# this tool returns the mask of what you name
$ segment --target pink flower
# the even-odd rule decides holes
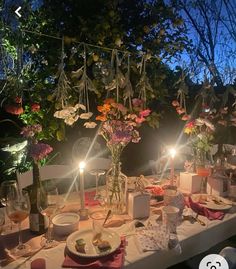
[[[176,107],[180,106],[179,102],[177,100],[173,100],[172,102],[172,106]]]
[[[137,117],[135,120],[136,123],[140,124],[145,121],[145,118],[143,117]]]
[[[47,156],[53,149],[50,145],[42,143],[36,143],[38,144],[33,144],[30,149],[29,155],[37,162],[37,161],[41,160]]]
[[[144,101],[143,100],[138,98],[134,98],[133,100],[132,98],[132,102],[133,106],[138,107],[143,105]]]
[[[147,110],[140,111],[139,114],[140,117],[146,117],[150,115],[151,111],[150,109],[145,109]]]

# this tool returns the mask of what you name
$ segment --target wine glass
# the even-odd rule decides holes
[[[22,221],[26,219],[29,215],[30,209],[30,202],[28,194],[25,190],[21,192],[14,192],[10,193],[7,195],[6,204],[6,212],[9,219],[18,225],[19,234],[18,245],[10,251],[15,256],[24,256],[30,253],[31,249],[31,247],[27,244],[23,244],[22,239],[21,225]]]
[[[99,200],[101,198],[101,194],[99,194],[98,189],[98,184],[100,176],[104,175],[106,172],[106,170],[102,169],[93,169],[89,171],[90,174],[95,176],[96,178],[96,190],[94,198],[94,200]]]
[[[7,196],[13,195],[13,196],[17,195],[18,191],[18,186],[16,181],[14,180],[7,180],[2,182],[0,188],[0,201],[3,206],[6,206],[6,202]],[[12,224],[11,220],[10,223],[6,223],[6,219],[4,229],[5,232],[9,230],[12,230]]]
[[[48,230],[45,236],[44,240],[41,241],[41,247],[42,245],[45,249],[52,248],[58,245],[58,242],[52,238],[52,231],[51,227],[52,223],[52,217],[56,212],[59,206],[59,199],[57,187],[51,188],[47,186],[47,187],[42,188],[38,188],[37,193],[37,207],[41,214],[48,217],[49,223]]]

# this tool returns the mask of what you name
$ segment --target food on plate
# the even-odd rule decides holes
[[[164,190],[162,186],[154,185],[150,186],[148,186],[145,188],[151,195],[156,196],[163,196],[164,194]]]
[[[102,233],[101,235],[101,233],[97,233],[93,238],[92,242],[94,246],[97,246],[98,244],[101,240]]]
[[[110,250],[111,248],[111,246],[109,242],[105,240],[102,240],[98,242],[97,246],[100,252],[104,252]]]
[[[75,247],[78,252],[82,253],[86,253],[85,250],[85,246],[86,244],[83,238],[81,238],[77,240],[76,241]]]

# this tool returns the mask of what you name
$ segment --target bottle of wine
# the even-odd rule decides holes
[[[39,187],[42,195],[43,191],[43,187],[40,180],[39,168],[37,163],[33,163],[33,184],[28,187],[29,195],[30,198],[31,208],[29,216],[29,221],[30,231],[35,234],[39,235],[45,233],[47,228],[48,228],[48,222],[47,218],[40,213],[37,206],[37,194]],[[46,199],[46,193],[45,195],[45,201]]]

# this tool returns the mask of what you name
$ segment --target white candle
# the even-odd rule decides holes
[[[176,150],[173,148],[171,149],[170,150],[170,154],[171,158],[170,163],[170,169],[171,167],[170,173],[171,181],[171,185],[174,185],[174,159],[176,154]]]
[[[85,163],[83,162],[81,162],[79,166],[80,178],[80,193],[81,205],[81,209],[84,210],[85,208],[85,201],[84,186],[84,171]]]

